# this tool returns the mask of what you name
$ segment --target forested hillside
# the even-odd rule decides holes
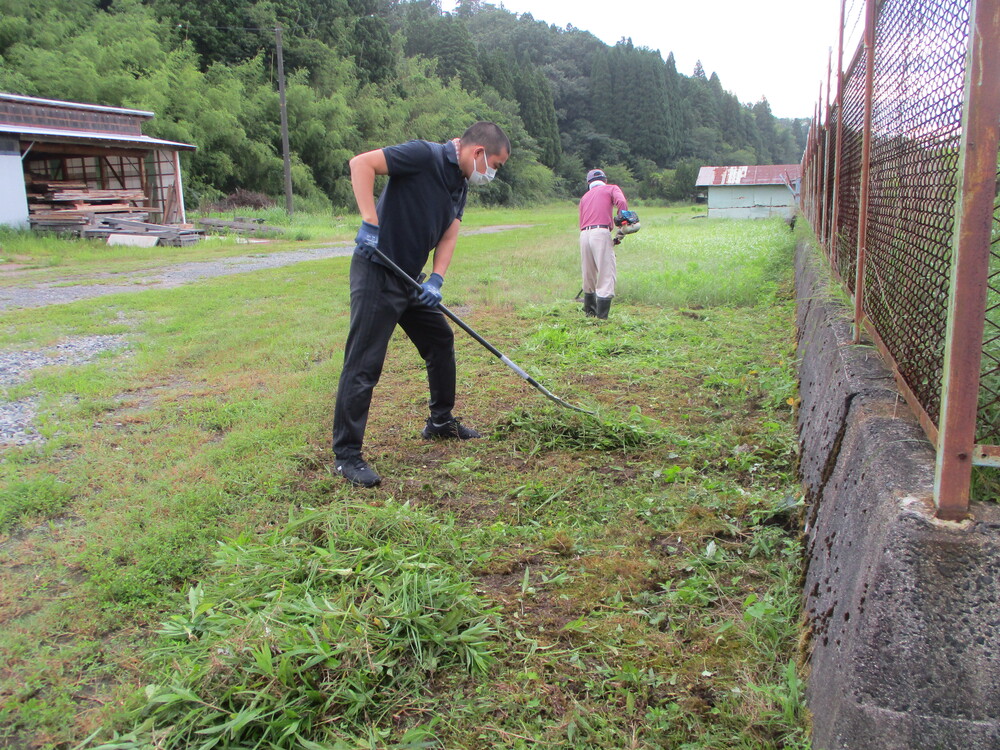
[[[766,101],[742,103],[699,64],[689,77],[677,71],[672,55],[633,46],[629,39],[610,47],[592,34],[572,27],[561,28],[476,0],[466,0],[452,13],[443,12],[437,0],[91,0],[0,0],[0,91],[155,111],[147,134],[197,144],[198,151],[186,157],[187,203],[205,202],[241,188],[280,196],[282,181],[275,28],[282,28],[294,190],[299,207],[321,209],[353,205],[346,162],[356,152],[417,137],[443,142],[477,119],[497,120],[512,138],[514,154],[495,182],[476,196],[488,204],[521,204],[580,193],[584,170],[600,165],[631,195],[653,199],[688,198],[701,164],[758,164],[799,162],[807,121],[774,119]]]

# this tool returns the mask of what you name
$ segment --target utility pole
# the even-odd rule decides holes
[[[292,215],[293,211],[289,143],[283,59],[283,53],[281,33],[282,29],[281,26],[275,27],[280,109],[281,133],[284,170],[284,178],[287,214]]]

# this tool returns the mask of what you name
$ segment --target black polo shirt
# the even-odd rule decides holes
[[[379,226],[379,248],[408,274],[415,278],[424,266],[430,254],[454,220],[462,218],[468,194],[468,183],[458,166],[456,147],[451,141],[441,144],[415,140],[402,144],[383,148],[388,168],[389,180],[377,203]]]

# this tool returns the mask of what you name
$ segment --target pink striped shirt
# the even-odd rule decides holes
[[[627,210],[628,208],[624,194],[617,185],[607,184],[592,188],[582,197],[579,206],[579,226],[581,230],[585,227],[593,225],[604,225],[610,228],[613,222],[613,205],[620,210]]]

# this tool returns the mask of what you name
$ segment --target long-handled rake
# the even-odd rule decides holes
[[[520,377],[550,400],[559,405],[575,411],[595,416],[595,412],[574,405],[558,397],[538,382],[492,345],[443,304],[437,306],[445,315]],[[381,251],[375,247],[374,251],[381,261],[391,269],[402,279],[418,290],[422,291],[421,285],[398,266]]]

